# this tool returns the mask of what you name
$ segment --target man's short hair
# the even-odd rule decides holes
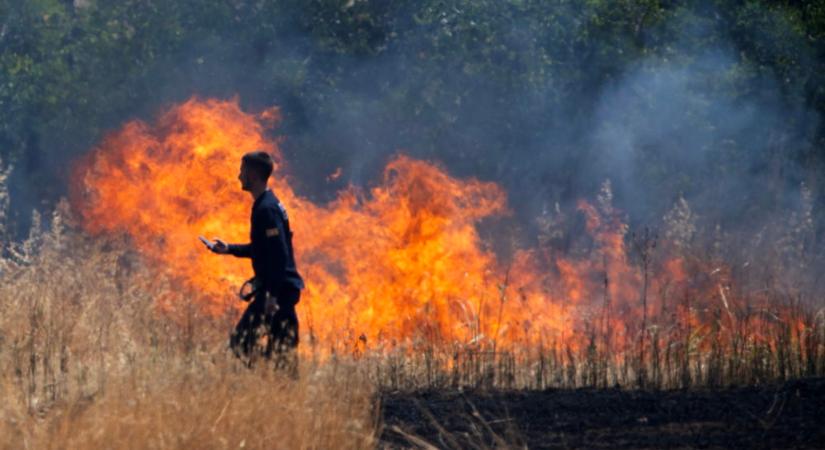
[[[269,153],[262,151],[251,151],[242,156],[242,163],[252,170],[259,174],[263,180],[267,180],[273,171],[274,165],[272,158]]]

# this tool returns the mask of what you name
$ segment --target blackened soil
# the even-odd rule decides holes
[[[427,443],[439,448],[478,448],[501,447],[564,448],[825,448],[825,378],[790,381],[782,384],[753,387],[739,387],[710,390],[647,391],[610,389],[592,389],[529,391],[466,391],[434,390],[414,392],[384,392],[381,399],[384,422],[381,448],[426,447]]]

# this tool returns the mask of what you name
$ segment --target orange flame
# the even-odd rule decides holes
[[[364,338],[371,345],[408,345],[431,340],[466,343],[488,340],[528,342],[549,334],[558,334],[569,326],[570,309],[550,298],[541,288],[542,276],[529,252],[518,253],[506,281],[505,270],[492,252],[484,249],[474,225],[481,219],[505,212],[505,194],[497,185],[473,180],[457,180],[435,165],[399,155],[386,166],[381,184],[366,192],[351,186],[329,204],[319,206],[295,194],[287,182],[282,164],[278,164],[271,186],[290,211],[299,268],[308,282],[298,310],[305,330],[323,347],[332,348]],[[267,150],[280,162],[278,144],[264,135],[264,120],[272,120],[274,110],[257,116],[242,112],[236,101],[190,100],[163,113],[154,125],[132,121],[107,138],[77,166],[73,198],[85,228],[91,232],[127,233],[137,249],[204,297],[206,307],[217,313],[236,286],[251,274],[247,261],[210,254],[196,239],[197,235],[222,236],[232,242],[244,242],[248,233],[248,212],[251,202],[235,178],[242,153],[255,149]]]
[[[264,133],[280,119],[276,108],[254,116],[241,110],[237,101],[191,99],[162,113],[154,124],[134,120],[110,135],[75,167],[72,200],[88,233],[125,233],[139,252],[197,293],[206,310],[219,314],[251,270],[248,261],[209,253],[197,240],[197,235],[220,236],[231,242],[247,241],[251,200],[236,180],[242,154],[255,148],[270,152],[278,162],[271,186],[289,210],[299,268],[308,284],[298,308],[304,338],[325,350],[352,349],[359,341],[374,349],[439,343],[506,348],[554,344],[571,337],[578,327],[606,337],[607,353],[629,348],[639,337],[640,291],[662,300],[644,310],[644,317],[655,317],[666,328],[670,317],[688,327],[706,327],[716,319],[703,317],[690,299],[708,299],[729,312],[730,321],[721,324],[732,330],[736,297],[727,298],[720,276],[705,283],[701,294],[676,296],[674,286],[687,286],[685,260],[671,257],[657,267],[649,281],[629,259],[625,243],[626,228],[615,209],[582,201],[578,204],[595,251],[579,259],[553,255],[549,262],[530,250],[519,250],[506,264],[483,245],[475,225],[484,218],[506,213],[506,195],[496,184],[473,179],[457,180],[436,165],[399,155],[387,164],[380,184],[368,191],[350,185],[328,204],[318,205],[296,194],[290,187],[277,142]],[[582,348],[575,338],[564,345]]]

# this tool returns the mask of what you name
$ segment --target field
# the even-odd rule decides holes
[[[825,379],[817,378],[753,387],[659,391],[608,389],[550,389],[542,391],[509,390],[479,391],[430,390],[411,393],[387,393],[382,402],[384,424],[383,443],[389,445],[449,448],[711,448],[821,448],[825,439],[822,418],[825,413]]]
[[[5,261],[0,320],[0,388],[4,400],[0,409],[0,448],[72,449],[105,448],[370,448],[376,443],[375,387],[362,377],[358,365],[346,362],[324,365],[307,364],[297,381],[261,367],[251,370],[231,358],[225,348],[229,321],[199,315],[193,307],[184,311],[158,310],[153,298],[180,293],[153,275],[138,268],[118,273],[130,255],[54,232],[37,236],[39,252],[31,255],[25,246]]]
[[[825,45],[825,2],[727,1],[367,0],[178,0],[172,1],[0,0],[0,449],[764,448],[825,448]],[[297,309],[300,345],[287,369],[259,354],[240,360],[227,349],[229,335],[246,306],[237,296],[253,274],[276,290],[284,256],[291,253],[305,284]],[[266,227],[269,265],[221,254],[208,242],[248,243],[250,210],[265,184],[251,182],[241,158],[252,151],[268,153],[266,185],[278,199],[284,226]]]
[[[817,447],[823,442],[822,415],[825,411],[823,371],[822,329],[813,328],[807,341],[779,334],[764,347],[745,346],[734,354],[725,340],[703,352],[698,348],[682,366],[662,355],[655,359],[648,356],[640,371],[637,360],[601,356],[592,348],[525,352],[430,346],[422,351],[324,353],[305,342],[298,377],[272,370],[265,361],[256,361],[251,370],[228,354],[225,340],[238,311],[228,307],[224,315],[205,314],[169,277],[148,268],[122,241],[92,238],[74,231],[66,205],[49,220],[48,231],[34,232],[26,241],[11,247],[2,268],[5,281],[0,289],[0,388],[4,399],[0,411],[0,448],[385,448],[406,447],[473,448],[609,448]]]

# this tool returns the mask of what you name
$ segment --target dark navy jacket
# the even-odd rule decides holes
[[[251,257],[255,278],[267,292],[277,295],[281,289],[290,285],[296,289],[304,289],[304,283],[296,268],[292,243],[292,236],[286,211],[282,204],[272,192],[268,189],[256,199],[252,206],[250,240],[250,244],[233,244],[229,246],[229,253],[237,257]]]

